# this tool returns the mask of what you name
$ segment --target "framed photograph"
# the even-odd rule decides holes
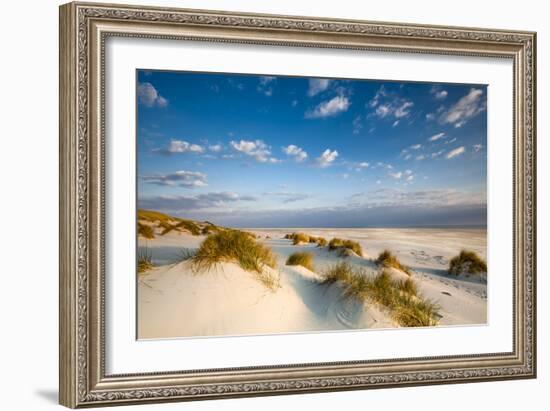
[[[533,32],[448,27],[69,2],[60,8],[60,400],[65,407],[80,407],[527,378],[536,377],[535,87],[536,37]]]

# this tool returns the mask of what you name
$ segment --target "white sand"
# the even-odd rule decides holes
[[[337,254],[311,244],[296,246],[281,237],[294,229],[251,230],[260,236],[259,240],[272,248],[278,259],[278,268],[273,274],[279,279],[279,287],[273,291],[266,288],[251,274],[233,263],[223,263],[206,273],[194,274],[188,262],[174,264],[183,249],[196,249],[205,237],[176,232],[150,240],[139,239],[139,246],[147,245],[157,268],[138,276],[138,338],[157,338],[278,333],[373,328],[390,328],[397,327],[383,308],[360,304],[342,296],[342,291],[338,285],[319,285],[317,273],[342,260]],[[372,260],[386,247],[395,253],[400,261],[413,269],[413,276],[423,296],[440,304],[440,325],[485,324],[487,313],[487,284],[471,278],[449,276],[446,272],[449,260],[463,248],[471,249],[486,258],[486,231],[474,229],[301,229],[302,232],[327,238],[338,237],[356,240],[363,246],[364,258],[354,256],[345,258],[348,262],[365,268],[374,275],[377,269]],[[284,266],[287,257],[295,251],[308,251],[314,254],[315,273],[299,266]],[[396,271],[395,276],[404,275]]]

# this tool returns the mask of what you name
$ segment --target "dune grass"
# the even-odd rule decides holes
[[[172,230],[179,229],[183,229],[189,231],[193,236],[197,236],[201,234],[201,230],[199,226],[194,222],[190,220],[182,220],[180,219],[179,223],[165,227],[163,231],[162,230],[161,235],[165,235],[172,231]]]
[[[308,269],[311,271],[314,271],[313,264],[313,254],[308,252],[297,252],[290,255],[286,261],[286,265],[299,265]]]
[[[463,273],[472,274],[478,274],[487,273],[487,265],[485,261],[474,252],[466,250],[462,250],[458,256],[456,256],[450,260],[448,272],[454,275],[458,275]]]
[[[339,238],[333,238],[328,244],[330,251],[336,250],[340,251],[341,256],[346,256],[345,250],[350,250],[359,256],[363,257],[362,246],[357,242],[350,240],[343,239]]]
[[[377,264],[387,268],[391,268],[390,267],[398,269],[404,272],[409,275],[411,275],[411,271],[410,268],[404,265],[399,261],[397,257],[388,250],[383,250],[379,255],[376,261]]]
[[[144,248],[140,248],[138,252],[137,265],[137,272],[140,274],[145,272],[153,268],[154,268],[154,266],[152,262],[152,256],[148,248],[146,247]]]
[[[219,232],[223,231],[223,228],[217,226],[211,223],[207,223],[201,230],[201,234],[206,235],[214,234]]]
[[[207,271],[215,264],[223,262],[235,262],[242,268],[247,271],[255,272],[259,281],[270,289],[276,288],[276,279],[265,273],[265,267],[276,268],[276,259],[270,248],[259,243],[248,233],[236,230],[226,230],[211,235],[202,242],[197,252],[191,259],[193,266],[195,272]]]
[[[323,247],[327,246],[328,242],[325,238],[321,237],[318,237],[317,240],[317,246],[319,247]]]
[[[138,234],[147,239],[151,239],[155,238],[154,231],[152,227],[146,224],[143,224],[138,222],[137,226],[138,230]]]
[[[303,243],[309,243],[309,236],[303,233],[293,233],[292,235],[293,245],[297,245]]]
[[[317,243],[318,239],[319,238],[314,236],[308,235],[308,242],[311,243]]]
[[[388,309],[392,317],[399,325],[407,327],[430,326],[437,325],[438,321],[437,317],[439,307],[434,303],[419,296],[416,285],[411,278],[404,281],[394,281],[389,273],[384,270],[374,276],[370,275],[363,269],[354,267],[345,261],[330,267],[324,274],[324,284],[339,282],[344,288],[344,295],[365,302],[376,303]]]
[[[137,211],[137,220],[143,220],[151,222],[155,222],[157,221],[161,223],[164,222],[166,223],[180,220],[179,218],[173,217],[166,214],[151,210],[139,209]]]

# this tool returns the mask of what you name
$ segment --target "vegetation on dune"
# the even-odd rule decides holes
[[[328,242],[325,238],[321,237],[318,237],[317,240],[317,246],[319,247],[323,247],[327,246]]]
[[[286,261],[286,265],[299,265],[308,269],[314,272],[313,263],[313,254],[308,252],[297,252],[290,255]]]
[[[236,262],[239,266],[245,270],[255,272],[259,281],[272,290],[276,287],[276,280],[264,270],[266,266],[272,268],[276,268],[276,259],[270,248],[259,243],[248,233],[241,231],[228,229],[211,235],[202,242],[197,252],[191,259],[193,266],[194,272],[206,271],[216,264],[222,262]]]
[[[190,220],[181,220],[180,218],[180,222],[174,225],[170,225],[164,229],[161,233],[161,235],[164,235],[176,229],[183,229],[189,231],[192,235],[197,236],[201,234],[201,230],[198,224]]]
[[[169,223],[170,222],[178,221],[181,219],[167,215],[166,214],[151,210],[137,209],[137,220],[143,220],[151,222]]]
[[[389,273],[385,270],[374,276],[368,274],[364,269],[356,268],[346,262],[342,262],[331,267],[324,273],[324,284],[330,284],[338,282],[344,287],[344,294],[348,297],[355,298],[361,301],[379,304],[389,310],[394,320],[402,326],[410,327],[438,325],[438,306],[432,302],[419,296],[416,285],[411,278],[404,281],[394,281]]]
[[[214,234],[224,230],[222,228],[210,223],[204,226],[201,231],[201,234],[206,235]]]
[[[340,251],[341,256],[346,256],[345,250],[349,250],[360,256],[363,256],[362,249],[361,245],[357,242],[351,240],[347,240],[339,238],[333,238],[328,244],[330,251],[336,250]]]
[[[311,243],[317,243],[318,239],[318,237],[312,236],[307,236],[309,237],[308,242]]]
[[[153,268],[154,268],[154,266],[152,262],[152,256],[148,248],[144,247],[146,248],[140,248],[138,252],[137,265],[137,272],[141,274]]]
[[[459,255],[451,259],[450,262],[448,271],[450,274],[457,275],[464,273],[471,274],[476,274],[487,273],[487,265],[485,261],[474,252],[466,250],[462,250]]]
[[[143,224],[138,222],[137,226],[138,230],[138,235],[139,235],[147,239],[151,239],[155,238],[154,231],[152,227],[146,224]]]
[[[395,268],[400,270],[406,273],[406,274],[411,275],[411,271],[410,268],[404,265],[398,260],[396,256],[392,254],[389,250],[385,250],[380,253],[376,261],[377,264],[387,268]]]
[[[293,233],[292,236],[293,245],[296,245],[304,243],[309,243],[309,236],[303,233]]]

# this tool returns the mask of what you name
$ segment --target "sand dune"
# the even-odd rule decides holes
[[[413,269],[412,276],[423,296],[437,302],[441,308],[439,325],[485,324],[486,320],[487,283],[471,278],[449,276],[446,272],[449,260],[462,248],[467,247],[485,257],[485,230],[434,230],[380,229],[343,230],[311,229],[302,231],[327,238],[340,237],[358,241],[363,247],[365,257],[353,256],[343,258],[326,247],[317,247],[313,244],[297,245],[281,237],[294,230],[252,230],[261,242],[272,248],[278,259],[277,269],[269,273],[278,279],[277,288],[270,290],[260,283],[253,274],[230,262],[221,263],[204,273],[194,273],[188,261],[176,263],[183,249],[196,249],[206,236],[194,236],[184,232],[174,232],[149,240],[139,239],[140,247],[148,246],[156,268],[138,276],[138,338],[159,338],[278,333],[374,328],[392,328],[398,326],[385,309],[344,297],[342,288],[337,284],[321,285],[319,273],[330,266],[344,259],[354,265],[363,267],[367,275],[376,275],[377,268],[373,260],[383,249],[388,248],[395,252],[401,261]],[[314,255],[314,272],[299,266],[285,266],[287,256],[297,251],[308,251]],[[398,270],[393,270],[391,275],[398,279],[409,277]]]

